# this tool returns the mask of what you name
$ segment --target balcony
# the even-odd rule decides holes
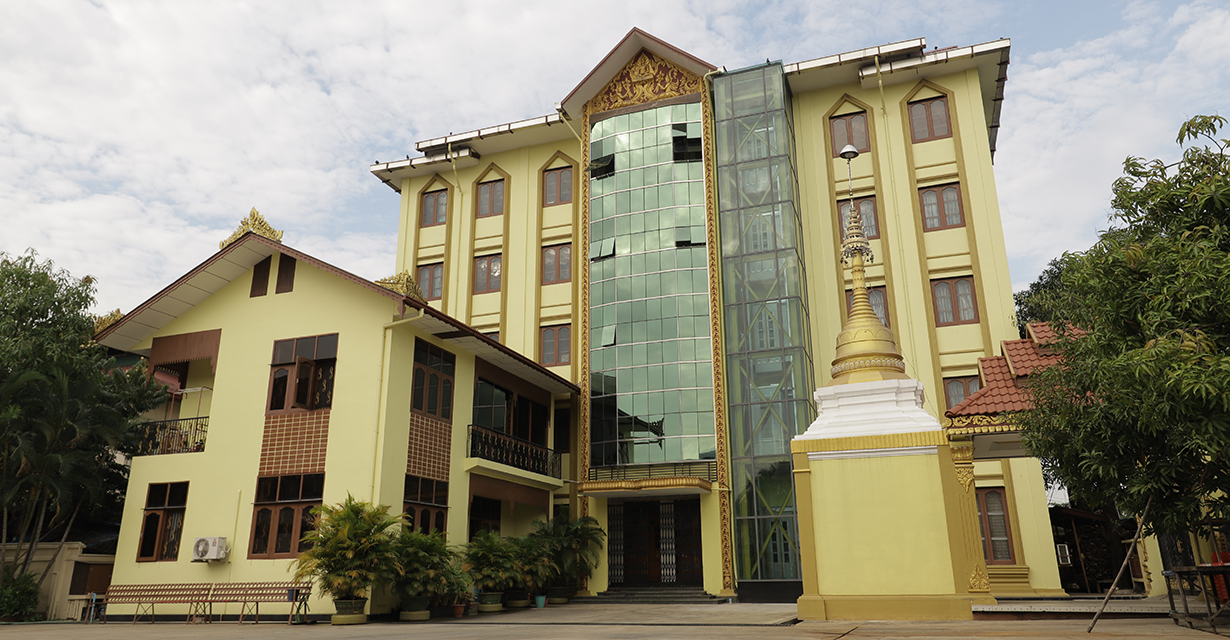
[[[158,455],[179,453],[202,452],[205,448],[209,419],[207,415],[199,417],[160,421],[146,423],[138,446],[137,455]]]
[[[558,479],[561,475],[561,460],[560,455],[548,448],[476,425],[470,425],[469,433],[468,454],[470,458],[478,458],[506,465],[526,471]]]

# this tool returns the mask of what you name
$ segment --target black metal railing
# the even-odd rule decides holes
[[[588,480],[592,481],[609,480],[628,480],[661,477],[697,477],[713,482],[717,481],[717,466],[715,462],[707,461],[700,462],[690,462],[655,464],[610,466],[604,467],[590,467],[588,474]]]
[[[561,478],[561,459],[559,454],[548,448],[476,425],[470,425],[469,434],[469,457],[484,459],[503,464],[527,471],[556,478]]]
[[[204,451],[208,428],[208,416],[145,423],[143,427],[144,431],[138,447],[137,455],[156,455]]]

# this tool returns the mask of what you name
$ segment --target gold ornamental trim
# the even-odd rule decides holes
[[[970,575],[968,583],[969,591],[974,592],[990,592],[990,581],[988,575],[984,570],[981,563],[975,563],[973,570]]]
[[[1020,429],[1000,414],[992,415],[980,414],[950,417],[945,417],[941,423],[950,436],[959,436],[1016,432]]]
[[[642,48],[589,102],[590,113],[598,113],[629,106],[647,103],[702,92],[702,78]]]
[[[587,478],[590,464],[590,332],[586,329],[575,331],[579,337],[578,346],[580,361],[580,389],[578,415],[578,478]],[[589,180],[587,172],[582,174],[580,181],[579,243],[573,246],[589,248],[590,244],[589,219],[590,215]],[[580,303],[580,327],[586,328],[590,326],[590,260],[578,260],[580,279],[579,293]],[[581,160],[578,170],[584,171],[590,161],[590,107],[587,103],[582,106],[582,127]],[[589,515],[589,499],[582,497],[578,502],[578,516],[583,517]]]
[[[95,316],[94,334],[96,335],[110,326],[122,319],[124,315],[119,308],[118,308],[106,314]]]
[[[949,444],[945,433],[939,430],[896,434],[820,439],[796,439],[791,442],[791,453],[833,452],[858,450],[900,448],[923,446],[937,446]]]
[[[960,466],[955,471],[957,479],[967,493],[970,491],[974,484],[975,478],[973,467]]]
[[[953,462],[957,464],[972,464],[974,455],[974,450],[972,446],[954,446],[950,449]]]
[[[846,361],[841,364],[831,368],[831,374],[834,378],[846,371],[857,369],[877,369],[879,368],[896,370],[904,373],[905,369],[903,360],[898,359],[878,357],[876,358],[863,358]]]
[[[408,270],[404,270],[395,275],[375,281],[375,284],[421,301],[425,303],[425,297],[421,291],[413,277]]]
[[[708,492],[712,490],[712,484],[709,480],[692,476],[675,476],[671,477],[650,478],[630,480],[616,480],[584,481],[578,484],[578,492],[585,494],[591,494],[617,492],[655,490],[700,489]]]
[[[235,232],[229,238],[219,243],[219,248],[223,249],[240,238],[247,232],[252,232],[280,243],[284,233],[271,227],[255,208],[252,208],[248,216],[242,219]]]

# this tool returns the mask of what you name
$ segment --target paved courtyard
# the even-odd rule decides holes
[[[932,640],[954,638],[1039,639],[1091,639],[1180,638],[1214,640],[1217,636],[1176,626],[1166,618],[1101,620],[1092,635],[1084,632],[1088,619],[1060,620],[936,622],[806,622],[790,624],[794,617],[794,605],[754,604],[710,605],[620,605],[571,604],[566,606],[418,623],[377,622],[359,626],[333,627],[325,623],[295,627],[273,622],[239,625],[233,622],[189,625],[181,623],[115,623],[90,625],[53,623],[26,625],[0,625],[0,638],[31,640],[87,639],[91,640],[196,639],[256,640],[261,639],[312,640],[400,638],[511,640],[641,639],[666,640],[702,639],[709,640],[752,638],[759,640],[866,640],[880,638],[910,638]]]

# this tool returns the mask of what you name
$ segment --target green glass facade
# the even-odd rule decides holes
[[[591,125],[589,280],[590,284],[591,468],[713,459],[715,450],[713,375],[705,217],[704,166],[701,156],[703,126],[700,102],[656,107],[606,118]]]
[[[800,580],[797,527],[790,455],[790,439],[805,430],[815,415],[810,395],[814,387],[800,217],[788,92],[780,64],[771,64],[716,76],[713,83],[718,181],[730,449],[734,518],[736,576],[740,580]]]

